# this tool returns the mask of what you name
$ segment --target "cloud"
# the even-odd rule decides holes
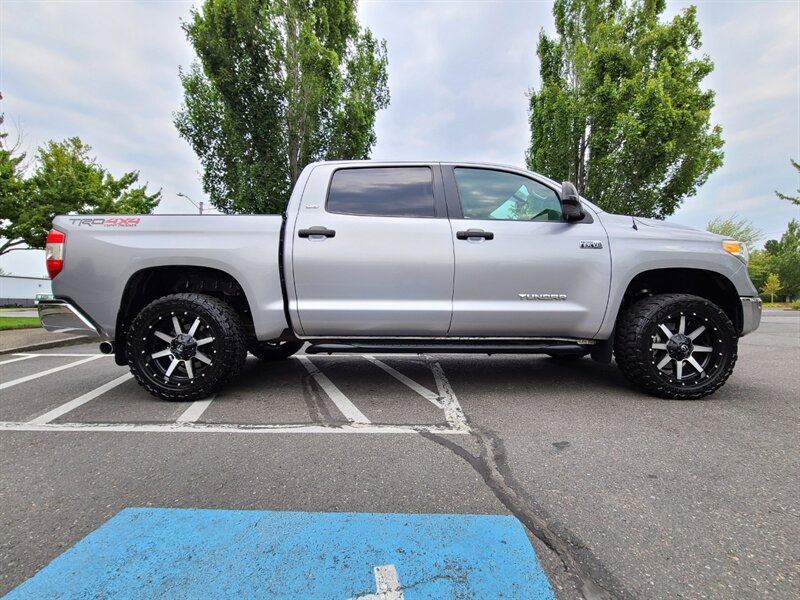
[[[8,117],[19,118],[31,149],[50,139],[61,139],[76,135],[92,146],[101,163],[115,173],[132,170],[141,171],[141,180],[165,191],[164,209],[192,210],[185,200],[174,198],[177,191],[203,197],[197,175],[199,163],[187,144],[179,138],[172,124],[172,112],[180,106],[181,92],[177,74],[179,64],[189,64],[193,54],[180,29],[180,19],[188,16],[191,3],[4,2],[2,8],[2,109]]]

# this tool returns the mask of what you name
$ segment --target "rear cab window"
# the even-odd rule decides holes
[[[436,216],[433,186],[433,174],[430,167],[415,166],[413,167],[367,167],[338,169],[332,176],[326,206],[327,213],[367,216],[432,218]]]

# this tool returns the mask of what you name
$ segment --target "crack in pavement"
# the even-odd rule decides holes
[[[626,600],[632,597],[607,570],[580,539],[558,523],[554,523],[544,508],[540,506],[514,477],[508,464],[503,441],[497,434],[469,423],[470,436],[477,441],[480,450],[477,456],[448,438],[426,431],[420,431],[421,436],[449,450],[469,464],[483,479],[495,497],[537,538],[556,554],[564,565],[565,571],[577,580],[579,589],[586,600]]]
[[[305,402],[311,419],[313,423],[323,425],[336,422],[322,397],[315,386],[312,375],[305,373],[302,377],[301,381],[303,396]]]

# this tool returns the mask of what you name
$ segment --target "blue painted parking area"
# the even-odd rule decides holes
[[[359,600],[476,599],[501,598],[551,600],[555,597],[521,524],[514,517],[497,515],[330,513],[133,508],[123,510],[10,593],[4,600],[43,598],[253,598]]]

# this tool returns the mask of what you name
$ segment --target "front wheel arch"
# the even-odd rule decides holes
[[[644,298],[667,294],[688,294],[703,298],[721,308],[733,325],[737,334],[742,330],[743,318],[739,292],[731,280],[721,273],[704,269],[680,267],[671,267],[643,271],[635,275],[630,281],[626,288],[617,310],[615,322],[619,320],[632,305]]]

